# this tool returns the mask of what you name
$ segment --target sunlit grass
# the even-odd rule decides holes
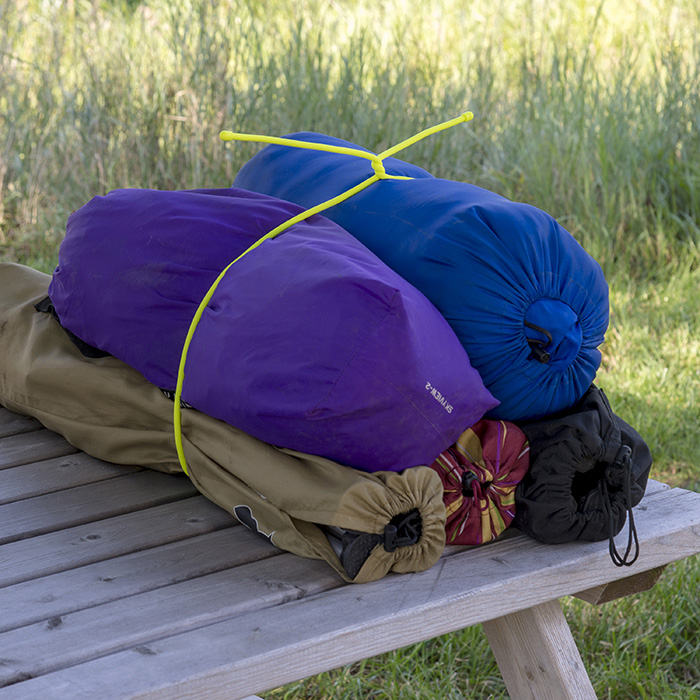
[[[56,248],[68,213],[94,195],[122,186],[184,188],[227,185],[256,146],[225,147],[216,139],[220,128],[280,135],[302,129],[332,133],[378,151],[433,123],[472,109],[477,118],[469,125],[416,145],[405,156],[442,176],[472,181],[550,211],[611,271],[621,265],[633,271],[665,263],[687,249],[697,256],[700,203],[700,142],[699,10],[693,2],[554,3],[531,0],[466,5],[455,0],[364,2],[276,2],[153,0],[145,4],[73,0],[69,3],[3,0],[0,34],[0,109],[3,120],[0,234],[5,256],[51,268],[49,255],[32,256],[34,248]]]
[[[642,434],[650,446],[655,460],[653,474],[657,478],[700,490],[700,333],[700,305],[697,300],[700,287],[700,270],[686,260],[680,261],[660,277],[640,280],[621,275],[614,277],[611,290],[611,324],[603,350],[604,357],[598,381],[614,399],[615,410]]]

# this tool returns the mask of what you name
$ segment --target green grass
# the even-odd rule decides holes
[[[67,216],[92,197],[119,187],[189,188],[226,186],[258,146],[220,142],[220,129],[275,135],[317,129],[379,151],[430,125],[472,109],[474,121],[421,142],[402,155],[440,176],[471,181],[551,212],[602,264],[611,288],[611,321],[598,378],[617,412],[645,437],[655,457],[652,476],[700,490],[700,304],[700,5],[694,0],[655,0],[604,2],[521,0],[474,3],[450,0],[368,2],[363,0],[147,0],[0,0],[0,260],[21,262],[48,272],[54,267]],[[700,566],[697,558],[671,568],[651,593],[598,608],[571,601],[565,609],[601,698],[700,698],[700,617],[697,600]],[[505,698],[505,690],[481,629],[471,628],[271,692],[271,698]]]
[[[694,2],[602,3],[597,7],[570,1],[553,6],[533,1],[494,3],[488,11],[448,0],[419,3],[397,0],[380,4],[312,0],[258,4],[241,0],[199,2],[154,0],[147,4],[70,0],[66,5],[48,0],[0,0],[0,109],[2,144],[0,236],[4,256],[51,268],[68,213],[92,196],[117,187],[189,187],[226,185],[256,147],[252,145],[225,146],[217,139],[219,129],[280,134],[302,129],[330,132],[374,149],[384,148],[424,127],[471,109],[477,116],[471,124],[416,145],[406,156],[442,175],[476,182],[519,200],[532,202],[557,216],[610,272],[620,265],[644,270],[698,251],[700,194],[700,98],[698,8]]]
[[[616,412],[641,433],[651,448],[655,462],[651,476],[700,491],[700,305],[697,300],[700,287],[700,271],[694,261],[686,260],[673,265],[671,269],[660,269],[658,276],[637,280],[624,273],[615,275],[611,291],[611,325],[606,337],[603,362],[598,382],[610,395]]]

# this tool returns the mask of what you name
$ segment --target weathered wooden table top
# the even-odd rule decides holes
[[[363,658],[524,609],[662,565],[700,551],[700,494],[677,489],[653,491],[635,510],[642,551],[632,571],[619,569],[610,562],[606,543],[545,546],[519,534],[473,550],[452,549],[429,571],[408,575],[391,575],[373,584],[345,585],[327,564],[284,553],[236,523],[233,516],[199,496],[187,478],[103,463],[77,450],[34,420],[0,409],[0,700],[34,699],[121,700],[128,698],[239,698]]]

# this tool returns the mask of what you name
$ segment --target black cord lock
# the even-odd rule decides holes
[[[417,543],[420,538],[422,531],[422,522],[419,510],[415,509],[411,511],[396,516],[384,527],[384,549],[390,553],[401,547],[409,546]]]
[[[529,328],[538,332],[546,336],[547,340],[546,342],[538,339],[528,338],[527,341],[531,349],[531,357],[543,364],[548,364],[551,358],[551,354],[544,349],[552,344],[552,335],[545,329],[529,322],[530,321],[524,320],[524,325]]]

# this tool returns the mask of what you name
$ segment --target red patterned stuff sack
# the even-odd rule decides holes
[[[440,476],[444,488],[443,498],[446,509],[446,544],[478,545],[495,539],[509,526],[515,515],[515,489],[529,468],[529,444],[522,430],[510,422],[482,419],[462,434],[456,443],[446,450],[430,465]]]

